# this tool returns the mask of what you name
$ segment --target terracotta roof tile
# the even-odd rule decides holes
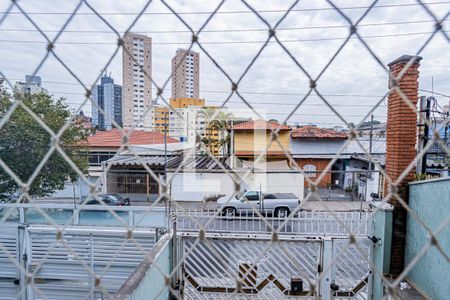
[[[115,128],[108,131],[97,131],[95,134],[88,137],[85,146],[90,147],[120,147],[123,141],[122,136],[122,132]],[[131,145],[160,144],[164,143],[164,136],[162,133],[150,131],[135,130],[132,131],[128,141],[130,146]],[[167,143],[175,143],[179,142],[178,140],[168,137],[167,138]]]
[[[289,126],[267,121],[260,119],[259,120],[251,121],[244,122],[233,126],[234,131],[235,130],[264,130],[279,129],[283,131],[290,131],[291,129]]]
[[[336,139],[347,139],[348,137],[347,133],[343,132],[339,132],[335,130],[328,128],[320,128],[316,126],[301,126],[303,127],[293,129],[291,136],[293,138],[313,138]]]

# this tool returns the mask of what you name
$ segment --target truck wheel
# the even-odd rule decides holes
[[[232,207],[226,207],[223,211],[223,216],[224,216],[228,219],[234,218],[236,215],[236,209]]]
[[[276,217],[283,218],[287,218],[289,214],[289,209],[287,208],[281,207],[283,208],[278,208],[275,212]]]

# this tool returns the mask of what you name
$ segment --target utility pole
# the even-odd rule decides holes
[[[372,155],[373,141],[373,128],[374,120],[374,116],[372,113],[371,118],[371,123],[369,139],[369,154]],[[372,170],[372,163],[370,159],[369,160],[369,172],[373,171]],[[371,173],[369,173],[370,175],[371,178]]]
[[[168,127],[167,125],[169,112],[166,113],[164,117],[164,188],[163,190],[166,194],[168,189],[167,186],[167,133]],[[167,198],[168,197],[164,196],[164,201],[166,209],[167,211]],[[168,211],[166,216],[168,217],[170,213],[170,201]]]
[[[234,153],[235,149],[234,144],[234,121],[232,118],[231,123],[231,136],[230,141],[231,163],[231,167],[232,169],[235,168],[235,157]]]
[[[429,96],[426,100],[425,119],[428,121],[430,120],[430,116],[431,100],[435,98]],[[428,122],[426,122],[425,121],[424,127],[424,131],[423,144],[424,148],[427,144],[429,139],[429,129]],[[426,174],[427,159],[427,155],[426,152],[425,152],[422,158],[422,162],[421,171],[422,174]]]

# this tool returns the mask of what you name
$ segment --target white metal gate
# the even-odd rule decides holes
[[[35,289],[28,287],[28,294],[30,299],[103,299],[114,294],[126,279],[135,269],[142,260],[146,251],[150,250],[155,242],[155,235],[153,230],[133,230],[133,240],[126,238],[127,231],[123,229],[66,228],[61,242],[57,240],[57,232],[54,228],[50,228],[46,227],[32,227],[27,230],[28,262],[27,267],[29,272],[35,272],[34,281]]]
[[[372,253],[372,246],[370,240],[366,238],[357,238],[354,244],[349,244],[349,240],[344,238],[316,238],[284,237],[278,241],[272,242],[269,236],[230,235],[224,234],[207,236],[207,239],[197,241],[197,237],[186,234],[181,234],[178,255],[178,259],[183,261],[183,268],[179,275],[184,283],[184,292],[186,299],[229,299],[231,294],[238,299],[271,299],[300,296],[309,298],[320,297],[324,299],[371,299],[371,286],[372,274],[368,261]],[[291,280],[297,281],[302,280],[302,292],[293,292],[291,288]],[[237,285],[237,281],[242,281],[242,286]]]
[[[0,232],[0,299],[99,299],[110,298],[140,263],[145,255],[153,246],[156,240],[155,229],[134,229],[132,239],[127,239],[127,231],[122,228],[108,228],[72,226],[64,229],[64,234],[60,236],[55,228],[51,226],[34,226],[24,227],[23,225],[11,224],[11,226],[2,225]],[[26,284],[25,276],[18,266],[22,267],[32,274],[31,284]]]
[[[18,266],[20,262],[19,233],[17,225],[9,226],[8,224],[2,223],[0,233],[0,299],[16,299],[20,290],[18,285],[15,284],[20,277],[20,272]]]

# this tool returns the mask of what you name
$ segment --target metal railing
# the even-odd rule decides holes
[[[56,204],[25,204],[0,204],[0,218],[5,217],[5,223],[34,224],[46,224],[51,225],[56,224],[68,226],[112,226],[121,227],[128,226],[132,228],[138,227],[167,228],[168,224],[166,208],[162,207],[153,207],[149,210],[147,207],[139,206],[110,206],[106,209],[104,205]]]
[[[263,214],[257,214],[253,212],[243,212],[231,218],[221,215],[217,215],[216,210],[204,210],[186,209],[175,213],[178,231],[183,232],[197,232],[200,230],[213,233],[233,233],[270,234],[277,229],[279,234],[316,237],[322,236],[337,237],[346,237],[350,232],[352,235],[366,237],[372,233],[372,228],[373,216],[371,212],[361,212],[357,211],[345,212],[334,212],[333,215],[329,212],[310,212],[304,211],[296,213],[288,218],[282,218]]]

